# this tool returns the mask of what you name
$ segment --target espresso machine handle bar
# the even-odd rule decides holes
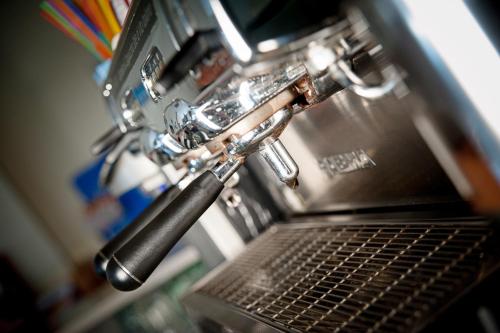
[[[216,199],[224,187],[224,183],[227,178],[220,178],[212,170],[208,170],[193,181],[165,208],[160,211],[155,210],[156,216],[130,239],[113,255],[108,264],[106,270],[108,280],[115,288],[124,291],[133,290],[141,286],[177,242],[209,207]]]
[[[111,128],[102,135],[96,142],[92,144],[91,149],[91,153],[94,155],[99,155],[118,143],[125,134],[117,124]]]
[[[180,191],[177,186],[165,191],[161,194],[131,223],[105,245],[97,254],[94,259],[95,270],[101,277],[106,277],[106,268],[109,261],[115,252],[117,251],[124,245],[144,227],[156,217],[159,213],[165,209],[175,195],[177,195]]]

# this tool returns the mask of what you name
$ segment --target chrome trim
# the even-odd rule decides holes
[[[290,120],[292,116],[292,112],[285,108],[278,111],[255,128],[227,145],[226,149],[229,155],[234,156],[243,156],[248,155],[262,148],[267,144],[265,141],[271,139],[271,143],[279,136]]]
[[[245,40],[232,21],[219,0],[209,0],[209,3],[221,30],[223,36],[225,40],[230,51],[237,60],[243,63],[247,63],[252,59],[253,55],[253,51]]]
[[[336,80],[345,87],[350,89],[358,95],[365,98],[376,99],[384,96],[391,92],[396,86],[400,80],[398,75],[396,73],[395,69],[389,68],[389,69],[384,81],[377,85],[369,85],[355,73],[351,69],[347,63],[343,60],[338,60],[335,65],[341,71],[343,75],[338,76],[334,76]]]
[[[132,274],[114,255],[113,254],[112,258],[123,271],[133,279],[133,280],[142,285],[145,282],[143,282]]]
[[[305,66],[299,65],[276,70],[269,74],[255,76],[248,79],[237,77],[230,81],[223,87],[215,90],[213,94],[198,105],[192,105],[182,99],[176,99],[164,110],[164,118],[166,127],[169,134],[183,146],[189,149],[194,149],[209,142],[232,126],[247,115],[254,111],[291,86],[306,75]]]
[[[124,92],[120,101],[122,112],[122,116],[128,127],[134,128],[138,128],[144,123],[145,119],[144,115],[142,112],[140,103],[134,95],[132,89],[128,89]]]
[[[173,161],[187,151],[184,147],[180,146],[169,134],[160,133],[150,128],[146,128],[142,131],[140,140],[141,142],[141,151],[152,161],[161,166]]]
[[[278,111],[255,128],[227,145],[226,149],[228,156],[247,156],[253,152],[258,151],[279,179],[293,189],[297,184],[296,180],[299,172],[298,166],[278,138],[292,117],[292,111],[285,108]]]
[[[160,51],[156,46],[153,46],[149,52],[140,70],[140,77],[146,90],[153,101],[156,103],[161,99],[161,94],[156,89],[156,83],[165,64],[164,61],[163,56]]]
[[[244,162],[244,158],[230,158],[223,162],[220,162],[210,170],[217,178],[220,182],[225,183],[239,168]]]
[[[125,151],[129,148],[131,144],[139,139],[140,135],[140,131],[131,131],[126,134],[113,148],[106,156],[105,160],[100,170],[99,175],[99,184],[102,186],[107,186],[112,181],[114,174],[116,165],[123,153]]]
[[[280,181],[288,185],[289,187],[294,188],[298,185],[297,178],[299,173],[299,169],[296,163],[285,147],[278,138],[274,142],[265,144],[259,151],[260,154],[271,168]]]

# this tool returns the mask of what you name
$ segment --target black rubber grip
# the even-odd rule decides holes
[[[111,284],[117,289],[124,291],[133,290],[141,286],[177,242],[189,229],[217,198],[224,186],[210,171],[206,171],[181,192],[170,204],[114,254],[107,266],[107,277]]]
[[[105,245],[97,254],[94,259],[95,270],[101,277],[106,277],[106,268],[109,261],[115,252],[117,251],[145,226],[151,222],[159,213],[163,211],[172,200],[180,191],[177,187],[173,187],[170,189],[165,191],[161,194],[131,223]]]
[[[117,143],[122,138],[125,133],[122,132],[118,126],[114,126],[101,136],[91,147],[91,153],[94,155],[99,155],[106,151]]]

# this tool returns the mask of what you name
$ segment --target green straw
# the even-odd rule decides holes
[[[103,59],[95,49],[92,43],[83,35],[77,30],[73,28],[67,20],[49,3],[44,1],[40,5],[41,9],[44,11],[65,28],[77,41],[96,57],[99,61],[103,61]]]

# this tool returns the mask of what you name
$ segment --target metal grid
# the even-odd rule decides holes
[[[251,244],[250,248],[197,291],[224,301],[253,316],[275,324],[282,329],[312,332],[393,331],[414,330],[422,325],[426,317],[438,311],[477,277],[485,242],[491,234],[491,229],[485,225],[469,224],[382,224],[310,226],[285,225],[273,228]]]

